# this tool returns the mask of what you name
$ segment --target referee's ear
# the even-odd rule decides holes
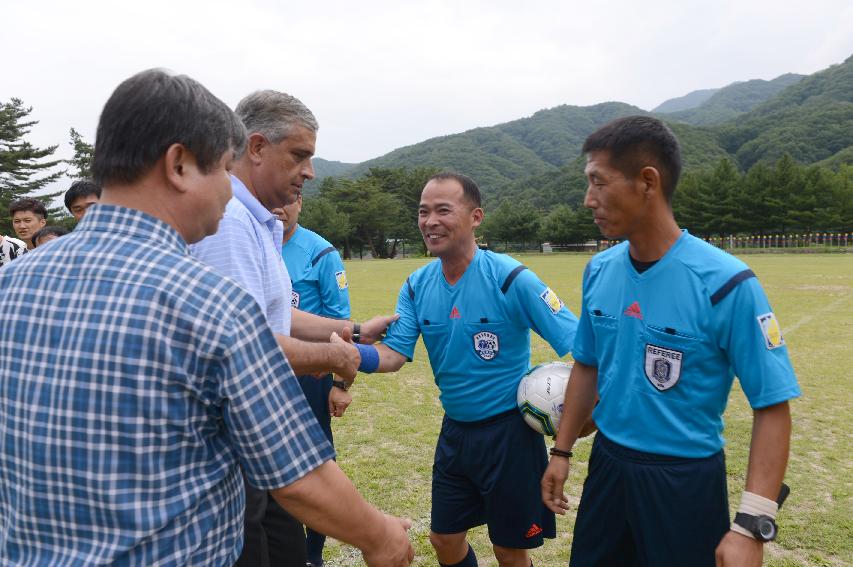
[[[652,166],[645,166],[640,171],[638,180],[643,184],[643,191],[646,199],[651,200],[657,195],[666,202],[666,198],[663,194],[660,171],[658,169]]]
[[[475,207],[471,212],[472,223],[472,227],[476,228],[483,222],[485,214],[483,209],[480,207]]]

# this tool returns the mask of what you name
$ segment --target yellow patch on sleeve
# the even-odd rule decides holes
[[[336,282],[340,290],[344,290],[348,287],[348,283],[345,271],[342,270],[335,273]]]
[[[765,340],[765,347],[770,350],[783,346],[785,342],[780,326],[773,312],[770,312],[757,316],[757,320]]]
[[[540,297],[554,314],[558,313],[564,305],[563,303],[553,290],[548,287],[540,296]]]

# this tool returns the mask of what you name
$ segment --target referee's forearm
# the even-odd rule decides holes
[[[791,419],[788,401],[771,406],[755,410],[746,483],[746,490],[772,500],[776,501],[785,474],[789,453],[791,429]]]

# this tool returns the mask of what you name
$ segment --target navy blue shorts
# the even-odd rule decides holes
[[[722,450],[710,457],[696,459],[671,457],[636,451],[614,443],[599,432],[595,439],[575,525],[570,567],[600,566],[715,566],[714,551],[730,527],[724,454]]]
[[[476,422],[459,422],[445,416],[437,444],[433,469],[431,531],[442,534],[456,534],[487,523],[491,543],[502,547],[526,549],[542,546],[544,537],[554,538],[556,534],[555,517],[542,503],[540,481],[547,464],[544,438],[527,425],[516,409]]]

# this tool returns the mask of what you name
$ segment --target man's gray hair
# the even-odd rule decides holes
[[[311,111],[298,99],[285,93],[272,90],[261,90],[248,95],[238,103],[235,111],[245,126],[248,134],[257,133],[263,134],[271,143],[278,143],[288,136],[293,126],[300,125],[313,132],[317,131],[319,127],[317,120]]]

